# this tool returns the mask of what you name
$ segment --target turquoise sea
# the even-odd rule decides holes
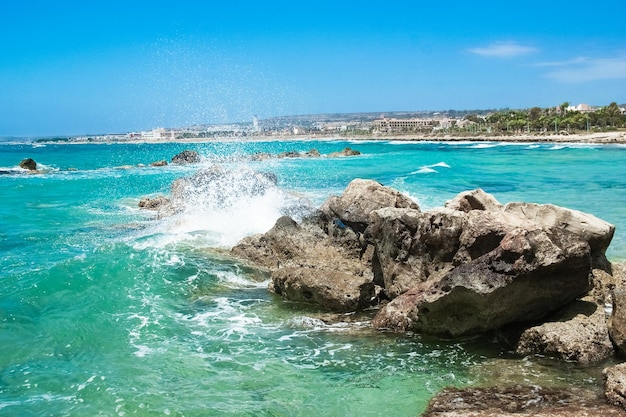
[[[588,212],[618,226],[608,254],[611,261],[626,260],[626,147],[617,145],[511,144],[466,142],[426,143],[359,141],[236,142],[230,141],[190,144],[98,144],[70,145],[0,144],[0,242],[0,416],[417,416],[441,387],[489,383],[573,384],[589,390],[600,384],[599,367],[582,368],[547,358],[517,358],[491,336],[467,340],[434,340],[415,335],[381,333],[369,329],[367,316],[352,318],[352,324],[325,324],[315,307],[283,301],[267,292],[267,278],[229,258],[224,251],[248,234],[265,232],[283,212],[301,216],[331,195],[340,193],[353,178],[372,178],[412,196],[424,210],[438,206],[462,191],[481,187],[502,202],[517,201],[551,203]],[[136,206],[142,197],[169,193],[171,182],[215,163],[238,174],[217,193],[200,192],[192,196],[180,214],[162,220]],[[306,151],[315,147],[325,155],[348,146],[363,153],[351,158],[275,159],[252,161],[251,155],[258,152]],[[184,149],[195,149],[204,157],[201,165],[150,167],[150,162],[170,158]],[[255,195],[244,192],[251,171],[274,173],[278,185]],[[32,175],[18,172],[17,163],[27,156],[36,160],[46,172]]]

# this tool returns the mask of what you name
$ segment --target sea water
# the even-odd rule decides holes
[[[607,256],[614,261],[626,260],[626,148],[618,145],[601,145],[342,141],[253,142],[226,141],[189,144],[94,144],[76,145],[0,144],[0,408],[0,416],[380,416],[417,416],[440,388],[485,383],[572,384],[591,389],[600,385],[599,367],[581,368],[547,358],[518,358],[490,336],[467,340],[444,340],[374,331],[369,326],[370,315],[345,317],[349,323],[329,322],[318,308],[283,300],[267,292],[268,277],[230,258],[226,251],[244,236],[267,231],[283,213],[301,218],[355,178],[368,178],[396,188],[416,200],[423,209],[439,206],[459,192],[480,187],[502,202],[521,201],[555,204],[591,213],[618,226]],[[177,215],[162,218],[137,206],[143,196],[169,195],[172,182],[215,165],[236,174],[215,193],[205,192],[192,194]],[[251,156],[260,152],[306,151],[315,147],[324,155],[348,146],[361,151],[361,156],[254,160]],[[199,151],[202,163],[182,166],[150,167],[150,162],[170,158],[184,149]],[[273,174],[278,182],[259,193],[246,193],[246,182],[255,171]],[[28,175],[17,167],[21,158],[35,158],[43,172]]]

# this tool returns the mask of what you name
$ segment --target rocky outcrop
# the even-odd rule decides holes
[[[165,160],[158,160],[160,161],[155,161],[150,164],[150,166],[155,167],[167,166],[167,161]]]
[[[31,171],[36,171],[37,169],[37,165],[36,161],[31,158],[27,158],[20,161],[19,166],[20,168]]]
[[[174,156],[171,160],[172,164],[181,165],[198,163],[202,160],[198,152],[191,150],[185,150]]]
[[[438,393],[429,403],[422,417],[513,417],[523,415],[539,417],[569,417],[573,416],[582,417],[618,416],[622,417],[626,414],[623,409],[609,405],[592,393],[581,390],[532,386],[512,386],[510,387],[447,388]]]
[[[558,207],[532,204],[502,204],[481,190],[462,193],[443,207],[423,212],[414,201],[398,192],[373,181],[357,179],[351,182],[342,195],[329,198],[321,207],[315,217],[299,225],[283,219],[267,234],[249,238],[233,249],[233,254],[269,268],[272,272],[272,290],[290,299],[314,302],[328,308],[358,309],[381,297],[390,299],[373,320],[373,325],[378,328],[452,336],[475,334],[499,328],[510,323],[538,320],[583,296],[592,288],[593,261],[601,262],[614,230],[613,226],[590,215]],[[345,274],[356,276],[348,299],[370,300],[366,303],[338,303],[345,299],[335,293],[332,303],[325,303],[323,290],[335,280],[339,289],[348,280]],[[326,274],[319,281],[319,294],[314,296],[311,289],[315,274],[309,270],[338,271],[342,274]],[[605,354],[584,351],[579,357],[582,362]],[[602,330],[597,330],[593,337],[599,342]],[[362,278],[371,279],[374,287],[365,284]],[[296,293],[296,288],[307,288]]]
[[[585,364],[596,363],[606,359],[614,354],[614,349],[609,337],[604,308],[594,302],[581,300],[570,304],[547,322],[538,326],[531,327],[523,332],[517,346],[516,352],[521,355],[538,354],[557,357],[563,360]]]

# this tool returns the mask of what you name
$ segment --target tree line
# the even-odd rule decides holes
[[[596,131],[614,130],[626,127],[626,116],[622,114],[620,107],[614,102],[593,111],[583,112],[576,110],[568,110],[570,103],[565,102],[559,106],[546,108],[535,107],[525,110],[504,110],[492,113],[486,116],[475,114],[466,115],[465,119],[475,123],[467,129],[499,133],[563,132]]]

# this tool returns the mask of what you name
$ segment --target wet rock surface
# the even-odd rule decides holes
[[[438,393],[430,402],[425,412],[420,415],[424,417],[501,417],[526,415],[540,417],[562,417],[581,416],[585,417],[620,416],[626,416],[626,411],[608,404],[600,397],[591,395],[581,391],[555,388],[545,388],[534,386],[513,386],[505,387],[468,388],[463,389],[455,388],[447,388]]]

